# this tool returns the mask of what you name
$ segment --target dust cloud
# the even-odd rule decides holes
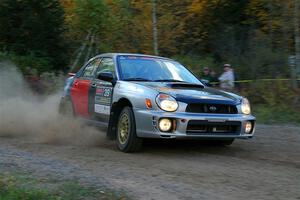
[[[64,117],[58,113],[58,107],[62,89],[57,93],[43,98],[33,93],[24,79],[21,74],[14,65],[8,62],[0,62],[0,137],[16,137],[29,139],[35,142],[55,144],[95,145],[97,145],[104,140],[104,133],[97,129],[86,125],[77,119]]]

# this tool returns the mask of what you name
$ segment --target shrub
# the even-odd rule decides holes
[[[240,93],[245,96],[251,101],[254,115],[256,115],[258,119],[258,122],[265,123],[272,123],[276,122],[285,123],[300,123],[300,105],[299,101],[300,95],[300,91],[293,90],[289,82],[285,81],[264,81],[256,81],[252,83],[244,84],[241,87]]]
[[[208,67],[214,69],[215,69],[216,64],[211,56],[202,56],[204,57],[196,56],[178,55],[176,55],[172,57],[172,58],[183,64],[183,65],[189,69],[196,75],[200,75],[202,71],[203,67]]]
[[[35,73],[40,74],[47,71],[53,71],[53,67],[51,58],[45,57],[40,57],[36,56],[33,54],[29,54],[24,56],[20,55],[12,54],[13,53],[0,52],[0,60],[9,60],[15,64],[24,74],[29,74],[34,72]]]

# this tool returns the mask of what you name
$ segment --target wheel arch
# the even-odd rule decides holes
[[[133,104],[127,98],[123,97],[116,101],[118,102],[113,103],[111,109],[111,113],[109,121],[109,123],[107,131],[107,137],[112,140],[115,140],[116,138],[116,126],[119,115],[123,109],[123,108],[127,106],[132,108],[133,106]]]

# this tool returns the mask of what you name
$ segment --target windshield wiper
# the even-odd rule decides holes
[[[172,79],[162,79],[160,80],[154,80],[154,82],[187,82],[185,81],[178,80]]]
[[[141,78],[128,78],[126,79],[122,79],[125,81],[146,81],[144,82],[148,81],[152,81],[152,80]]]

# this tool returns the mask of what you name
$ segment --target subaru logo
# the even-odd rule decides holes
[[[214,106],[209,106],[209,110],[212,112],[214,112],[218,109]]]

